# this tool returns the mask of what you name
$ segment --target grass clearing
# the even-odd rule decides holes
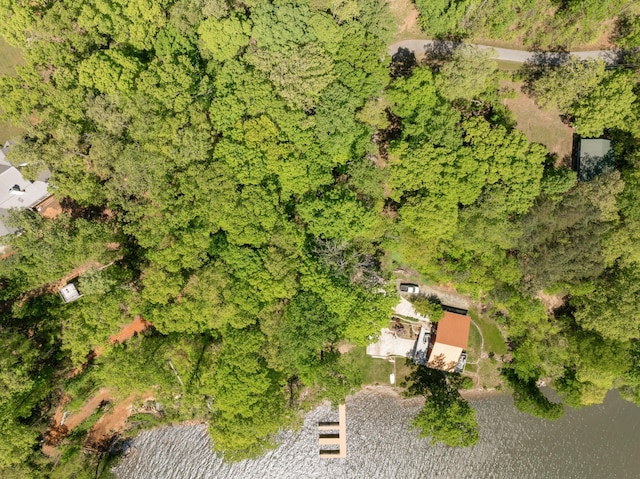
[[[406,377],[410,375],[413,371],[415,366],[410,362],[406,359],[402,358],[396,358],[396,385],[401,385],[406,381]]]
[[[481,351],[482,338],[477,328],[472,322],[469,333],[469,338],[467,351],[468,355],[468,362],[474,362],[480,359]]]
[[[495,321],[491,318],[485,315],[479,314],[474,310],[470,310],[469,313],[474,321],[482,331],[482,334],[484,338],[484,351],[487,353],[493,353],[498,357],[507,353],[507,346],[503,336]],[[470,345],[472,340],[471,338],[475,329],[476,333],[478,329],[472,326],[470,336]]]
[[[478,371],[478,365],[476,364],[471,364],[467,363],[464,370],[469,373],[477,373]]]
[[[0,75],[6,75],[13,76],[16,72],[15,67],[25,63],[20,50],[10,45],[0,36]],[[8,140],[21,134],[23,130],[12,125],[6,122],[0,122],[0,144],[4,144]]]
[[[356,347],[347,354],[351,356],[357,364],[362,375],[363,384],[368,385],[380,385],[389,384],[389,377],[393,370],[393,363],[383,359],[372,358],[366,354],[366,348],[362,346]],[[398,361],[398,366],[400,366],[401,361]]]
[[[14,126],[9,123],[5,122],[0,122],[0,144],[4,145],[5,142],[22,134],[24,130],[20,128]]]
[[[500,371],[502,363],[492,359],[486,358],[481,360],[478,366],[479,384],[478,386],[489,389],[490,388],[503,388],[503,383]]]
[[[418,22],[419,13],[412,0],[390,0],[389,7],[395,20],[396,30],[393,37],[393,42],[409,39],[415,39],[428,38],[422,31]]]
[[[569,165],[573,142],[573,128],[563,123],[558,110],[543,110],[536,105],[533,99],[529,98],[522,90],[523,82],[502,81],[500,86],[513,89],[516,93],[515,98],[505,98],[503,102],[513,114],[517,124],[517,128],[525,134],[530,142],[540,143],[546,146],[550,152],[556,154],[558,158],[557,164],[563,163]]]
[[[14,67],[25,64],[20,50],[10,45],[0,36],[0,75],[15,75],[16,71]]]
[[[518,71],[522,66],[523,64],[519,62],[504,60],[500,60],[496,59],[496,62],[499,70],[505,71],[512,72]]]

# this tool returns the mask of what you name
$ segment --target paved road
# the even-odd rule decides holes
[[[389,54],[393,55],[402,47],[414,52],[418,56],[422,56],[427,50],[432,50],[438,46],[451,49],[456,45],[452,42],[448,42],[429,40],[406,40],[393,43],[388,50]],[[535,58],[536,55],[540,55],[540,53],[521,50],[516,50],[473,44],[468,44],[483,50],[492,50],[496,59],[520,63],[524,63]],[[570,54],[582,59],[595,58],[603,58],[607,64],[611,64],[615,63],[615,55],[613,51],[603,50],[593,51],[571,52]],[[553,58],[558,58],[556,54],[549,54],[552,56],[544,61],[546,63],[554,63]]]

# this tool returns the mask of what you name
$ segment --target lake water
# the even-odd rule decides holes
[[[568,409],[562,419],[552,422],[531,417],[516,410],[510,396],[505,395],[470,401],[477,411],[481,439],[478,445],[468,449],[455,449],[442,446],[430,446],[408,427],[409,420],[419,411],[422,402],[418,399],[404,399],[369,389],[347,400],[347,459],[319,459],[317,442],[317,422],[337,419],[337,410],[320,407],[308,414],[300,431],[281,433],[281,447],[256,460],[226,464],[211,451],[205,426],[181,426],[160,428],[142,433],[114,472],[121,479],[344,479],[505,478],[565,479],[574,478],[640,478],[640,408],[621,399],[616,392],[609,393],[603,405],[577,410]]]

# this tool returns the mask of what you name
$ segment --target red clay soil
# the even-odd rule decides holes
[[[52,425],[46,436],[42,450],[44,454],[51,457],[59,453],[56,447],[72,429],[89,417],[100,405],[104,401],[111,401],[111,396],[107,388],[101,388],[95,396],[85,403],[79,412],[66,418],[64,425],[61,424],[64,409],[70,400],[69,396],[64,396],[57,407],[52,421]],[[103,442],[111,438],[113,433],[123,430],[127,419],[131,413],[133,403],[137,396],[133,394],[123,402],[115,406],[113,410],[99,419],[87,437],[86,441],[87,447],[99,449]],[[110,344],[122,343],[152,325],[139,315],[116,335],[111,336],[109,340]],[[99,357],[104,351],[103,346],[98,346],[91,353],[91,360]],[[80,373],[84,369],[80,367],[71,371],[68,377],[72,377]],[[153,399],[152,392],[146,392],[142,399],[147,400]]]
[[[154,400],[153,391],[147,391],[144,395],[133,394],[123,401],[118,403],[98,420],[88,434],[85,440],[85,446],[89,449],[101,450],[104,445],[108,443],[115,434],[125,430],[127,420],[134,410],[134,403]],[[67,417],[63,425],[61,423],[64,408],[70,398],[64,396],[54,415],[53,425],[47,433],[42,452],[49,457],[56,456],[61,452],[55,447],[60,444],[66,435],[85,420],[91,416],[100,405],[113,399],[108,389],[102,387],[98,393],[84,404],[79,412]]]
[[[103,402],[112,400],[109,390],[105,388],[101,388],[96,395],[87,401],[78,412],[66,418],[64,425],[71,431],[82,422],[88,418]]]
[[[152,325],[141,316],[137,315],[131,323],[123,327],[119,333],[110,337],[109,340],[109,344],[120,344],[131,338],[136,334],[145,330]],[[87,357],[87,362],[83,365],[72,370],[67,376],[69,378],[73,377],[82,372],[89,362],[101,356],[105,350],[103,346],[96,346],[89,354]]]
[[[139,315],[137,315],[132,322],[123,328],[117,335],[111,336],[109,340],[110,344],[122,343],[127,340],[131,338],[135,335],[147,329],[152,324]]]
[[[4,260],[15,254],[16,252],[15,250],[11,250],[11,251],[5,253],[0,256],[0,260]]]
[[[118,404],[100,418],[89,432],[85,440],[85,446],[91,449],[101,449],[103,445],[111,439],[113,435],[123,431],[126,427],[127,420],[134,410],[133,404],[139,401],[143,402],[154,399],[153,393],[149,390],[141,398],[138,394],[133,394],[123,401]]]
[[[63,412],[69,398],[65,396],[58,406],[54,415],[53,423],[45,438],[45,446],[43,446],[43,453],[49,456],[57,454],[55,446],[59,444],[66,435],[82,422],[88,418],[104,401],[111,401],[111,396],[107,388],[101,388],[96,395],[87,401],[78,412],[65,418],[64,425],[62,424]]]
[[[63,210],[60,204],[54,196],[50,196],[35,206],[35,208],[43,218],[48,219],[54,219],[60,215]]]

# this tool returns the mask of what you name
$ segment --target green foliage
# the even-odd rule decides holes
[[[544,69],[537,78],[533,77],[528,85],[529,90],[540,106],[547,108],[557,107],[560,111],[565,112],[569,111],[573,104],[590,93],[602,80],[606,75],[604,61],[599,59],[580,60],[576,57],[570,57],[566,62],[556,67]]]
[[[376,218],[362,203],[358,201],[356,196],[351,190],[335,188],[320,198],[315,196],[297,205],[297,211],[301,218],[307,222],[309,232],[315,236],[327,239],[338,239],[351,240],[366,233],[374,225]]]
[[[617,341],[603,341],[601,336],[588,333],[580,333],[570,338],[571,345],[575,358],[575,379],[578,383],[579,397],[580,404],[584,405],[601,404],[609,390],[613,388],[614,384],[622,379],[630,368],[631,361],[629,344]]]
[[[409,393],[413,395],[420,394],[425,395],[425,404],[412,422],[413,427],[417,429],[421,437],[429,438],[432,444],[442,443],[452,447],[467,447],[475,445],[479,440],[478,427],[475,410],[459,395],[458,388],[462,387],[463,380],[461,376],[456,374],[448,375],[442,371],[418,366],[407,379]]]
[[[310,397],[340,402],[363,381],[357,362],[336,350],[344,342],[365,346],[387,322],[396,300],[380,270],[380,256],[391,249],[402,264],[474,295],[507,330],[520,406],[537,414],[558,414],[532,387],[540,377],[555,379],[573,405],[597,403],[612,386],[622,386],[631,399],[638,396],[634,302],[640,223],[637,204],[635,76],[625,70],[605,70],[603,63],[571,61],[554,69],[532,70],[531,88],[541,105],[558,106],[582,134],[608,133],[615,141],[622,170],[576,186],[572,172],[551,168],[545,150],[514,129],[500,101],[494,63],[484,54],[462,47],[435,72],[423,66],[389,84],[386,48],[391,36],[390,13],[384,0],[105,1],[0,2],[7,38],[23,48],[24,64],[13,76],[0,79],[0,104],[4,117],[22,128],[25,134],[9,151],[11,161],[28,164],[23,173],[34,177],[47,166],[52,172],[50,185],[66,211],[56,219],[44,219],[29,211],[10,213],[21,234],[3,238],[9,249],[0,266],[3,302],[0,365],[0,467],[27,477],[84,475],[97,461],[78,451],[84,430],[78,429],[54,470],[35,450],[54,389],[70,394],[77,405],[103,386],[117,399],[150,391],[164,407],[162,420],[208,419],[215,449],[231,460],[254,456],[273,445],[276,432],[290,423],[300,387],[312,388]],[[597,34],[599,25],[627,2],[566,2],[555,9],[548,2],[474,1],[418,1],[422,23],[431,35],[485,34],[507,39],[519,35],[542,46],[573,35],[577,42]],[[478,439],[474,411],[458,396],[459,377],[432,374],[416,392],[427,396],[427,406],[414,421],[423,434],[449,445],[473,445]],[[568,317],[549,317],[543,305],[527,296],[545,289],[572,293]],[[140,313],[155,326],[142,336],[111,346],[109,338]],[[53,286],[90,266],[77,280],[83,298],[62,304]],[[90,350],[104,350],[71,379],[68,370],[86,363]],[[501,344],[500,332],[494,327],[485,344]],[[633,41],[633,21],[624,37]]]
[[[580,183],[557,202],[550,199],[539,201],[523,221],[524,234],[519,245],[521,266],[525,274],[525,285],[532,292],[540,289],[567,286],[578,286],[580,282],[596,278],[604,271],[605,263],[602,240],[610,232],[618,220],[616,200],[616,195],[622,191],[624,184],[617,172],[599,177],[588,183]]]
[[[248,45],[249,39],[250,28],[246,21],[236,16],[232,16],[224,19],[209,18],[200,23],[198,30],[201,40],[205,48],[210,51],[214,59],[218,61],[223,61],[231,59],[235,57],[239,49]]]
[[[473,389],[474,385],[473,379],[472,378],[468,376],[464,376],[461,381],[460,387],[463,389],[468,390]]]
[[[429,438],[432,444],[442,443],[452,447],[467,447],[475,445],[479,440],[475,412],[466,401],[459,399],[443,405],[432,396],[427,396],[425,404],[411,424],[418,429],[421,437]]]
[[[224,452],[226,458],[233,460],[254,457],[273,443],[272,438],[281,426],[284,418],[283,402],[282,398],[283,390],[282,378],[266,367],[260,356],[260,350],[264,342],[264,336],[257,331],[246,330],[244,331],[228,331],[214,368],[210,393],[214,397],[213,414],[209,429],[213,440],[214,450]]]
[[[625,183],[624,189],[618,196],[618,200],[620,220],[618,227],[603,239],[603,244],[604,252],[608,265],[612,265],[617,260],[623,265],[632,265],[640,263],[640,249],[636,247],[640,238],[640,198],[637,197],[640,193],[640,173],[637,169],[623,172],[623,179]]]
[[[637,131],[636,96],[634,92],[630,74],[621,72],[610,74],[598,85],[572,107],[571,112],[575,119],[576,132],[584,137],[598,137],[602,135],[605,129],[617,129],[631,131]]]
[[[431,322],[438,322],[445,314],[438,296],[423,296],[415,295],[410,298],[411,302],[418,313],[428,317]]]
[[[267,75],[278,93],[289,106],[309,111],[314,107],[323,89],[333,81],[333,62],[321,49],[311,43],[300,48],[286,53],[272,52],[265,50],[257,50],[248,57],[248,61]]]
[[[88,260],[103,261],[112,257],[114,253],[105,250],[106,244],[114,240],[115,238],[108,225],[79,218],[75,220],[65,213],[53,220],[45,220],[34,212],[16,209],[12,213],[10,224],[20,230],[21,234],[8,237],[8,242],[17,252],[0,263],[0,275],[18,283],[25,290],[59,279],[75,267]]]
[[[637,298],[640,291],[640,270],[636,267],[618,268],[608,272],[596,281],[594,291],[587,295],[580,296],[573,302],[577,309],[575,313],[576,322],[584,329],[596,332],[605,338],[616,341],[626,341],[640,338],[640,318],[637,307]]]
[[[499,40],[518,40],[529,46],[544,49],[561,46],[567,48],[575,45],[594,43],[606,30],[605,23],[633,5],[632,0],[613,0],[598,2],[539,0],[489,0],[482,2],[474,2],[470,0],[415,0],[420,14],[420,23],[426,34],[438,37],[460,37],[493,38]]]
[[[39,329],[31,332],[31,337],[27,337],[22,331],[2,325],[0,329],[0,475],[11,477],[11,472],[24,468],[37,445],[38,436],[42,432],[35,422],[34,412],[38,411],[55,381],[52,377],[55,349],[48,341],[48,333]],[[29,473],[25,471],[24,475],[17,474],[16,477],[29,477]]]
[[[497,91],[497,63],[493,60],[491,51],[483,51],[470,47],[460,47],[455,50],[451,59],[442,66],[436,80],[436,85],[442,96],[451,101],[461,99],[469,101],[480,96],[488,90]]]
[[[640,46],[640,15],[623,14],[618,18],[615,32],[612,40],[619,48],[626,49],[632,49]]]
[[[559,168],[550,167],[545,168],[544,175],[541,181],[541,193],[554,200],[559,200],[563,194],[575,186],[577,179],[577,173],[574,171],[567,168]]]
[[[438,36],[444,36],[454,32],[464,35],[463,19],[467,10],[470,6],[472,0],[438,0],[434,1],[426,0],[416,0],[416,5],[420,13],[420,23],[425,32]]]
[[[123,312],[123,307],[131,302],[131,293],[125,290],[121,290],[110,294],[95,295],[89,294],[59,309],[56,313],[61,316],[67,315],[74,320],[64,321],[62,329],[63,350],[67,352],[75,367],[85,362],[88,353],[96,347],[107,344],[110,336],[116,334],[121,326],[130,322],[134,319]]]
[[[556,107],[563,113],[572,115],[577,133],[583,137],[600,137],[605,130],[616,129],[634,131],[636,114],[634,105],[636,101],[630,73],[623,71],[606,71],[604,60],[582,60],[572,57],[567,61],[554,68],[546,68],[538,72],[533,67],[528,83],[528,89],[535,98],[537,103],[544,107]]]
[[[84,273],[78,280],[79,288],[83,296],[93,296],[91,295],[101,296],[110,292],[119,282],[118,280],[124,278],[118,278],[118,273],[113,269],[99,270],[91,269]]]
[[[37,431],[15,421],[8,420],[3,420],[0,429],[0,471],[6,468],[17,465],[25,461],[29,456],[36,443],[37,437]]]
[[[554,403],[548,400],[536,385],[534,381],[524,381],[520,379],[507,369],[503,376],[507,379],[508,384],[512,387],[513,391],[514,404],[519,410],[537,417],[548,419],[558,419],[564,415],[564,408],[562,403]]]

